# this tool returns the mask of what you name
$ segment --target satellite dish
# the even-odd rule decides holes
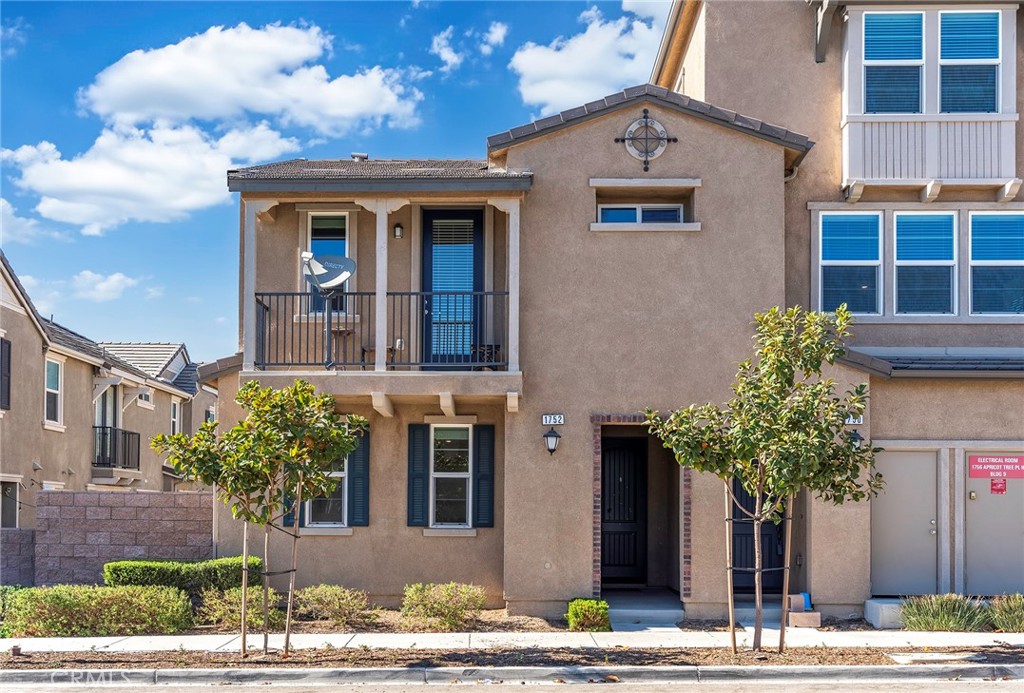
[[[355,261],[349,258],[341,256],[329,256],[315,257],[312,253],[304,252],[302,256],[305,277],[307,281],[317,287],[321,292],[333,290],[340,287],[355,273],[356,267]]]

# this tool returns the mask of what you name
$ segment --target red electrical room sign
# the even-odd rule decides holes
[[[1024,479],[1024,455],[969,455],[969,478],[1005,479],[1010,478],[1019,478]]]

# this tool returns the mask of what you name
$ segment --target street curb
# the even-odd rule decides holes
[[[298,668],[208,669],[92,669],[0,670],[0,685],[55,685],[81,683],[97,685],[206,685],[252,683],[302,684],[339,683],[468,684],[484,681],[501,681],[507,683],[573,683],[602,682],[613,676],[621,683],[715,682],[842,681],[1015,680],[1024,680],[1024,664],[995,665],[987,664],[958,664],[954,665],[808,666],[682,666],[520,667]]]

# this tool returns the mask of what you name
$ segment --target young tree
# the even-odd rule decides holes
[[[310,383],[298,379],[292,386],[280,389],[263,388],[253,380],[239,388],[235,401],[248,411],[247,418],[218,437],[215,422],[205,423],[193,437],[182,434],[155,436],[150,446],[159,453],[165,454],[177,473],[186,478],[214,488],[219,499],[231,508],[232,516],[245,522],[242,616],[243,656],[246,652],[244,643],[248,580],[247,526],[250,522],[267,529],[265,551],[269,545],[269,528],[283,529],[278,524],[287,513],[295,511],[302,499],[326,495],[334,490],[337,479],[331,476],[333,464],[354,451],[367,422],[362,417],[340,415],[334,412],[335,403],[332,395],[318,395]],[[284,657],[288,656],[295,580],[298,564],[297,542],[299,537],[297,530],[289,532],[293,540]],[[264,595],[267,583],[264,574]]]
[[[875,449],[846,426],[848,417],[858,417],[865,411],[868,395],[865,383],[837,397],[835,381],[822,375],[822,368],[845,353],[843,343],[850,333],[852,316],[844,304],[833,313],[804,312],[799,306],[784,311],[777,307],[756,316],[755,357],[739,364],[732,398],[722,406],[707,404],[678,409],[665,418],[649,408],[646,413],[649,430],[672,451],[679,465],[722,478],[728,498],[754,525],[755,629],[752,650],[760,651],[763,621],[761,524],[791,517],[792,498],[804,488],[830,504],[863,500],[881,489],[882,477],[873,472]],[[731,490],[734,479],[757,501],[752,512],[742,506]],[[784,633],[788,595],[784,593],[780,652],[784,646]],[[732,616],[732,556],[728,555],[730,616]],[[784,581],[788,590],[789,548],[787,540]],[[727,519],[727,531],[731,533],[731,522]]]

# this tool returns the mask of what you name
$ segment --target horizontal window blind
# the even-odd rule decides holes
[[[971,221],[971,261],[1024,261],[1024,214],[974,214]]]
[[[879,216],[872,214],[834,214],[832,215],[822,215],[821,226],[822,239],[821,248],[821,259],[825,261],[877,261],[879,257]]]
[[[642,208],[642,223],[678,223],[681,221],[680,216],[680,209],[677,207],[661,208]]]
[[[971,268],[972,282],[972,312],[980,314],[1024,314],[1024,266],[975,266]]]
[[[941,111],[945,113],[994,113],[997,109],[998,65],[942,65],[940,69],[941,81]]]
[[[907,314],[952,314],[954,303],[954,269],[953,265],[941,266],[911,265],[896,267],[896,308],[898,313]]]
[[[940,14],[941,46],[940,52],[942,60],[977,59],[999,59],[999,12],[944,12]]]
[[[866,60],[892,61],[897,60],[921,60],[923,55],[923,42],[922,37],[923,15],[919,13],[869,13],[864,16],[864,56]]]
[[[921,66],[888,66],[873,65],[865,67],[865,113],[917,113],[921,111]]]
[[[900,215],[896,217],[896,255],[898,261],[928,261],[935,260],[952,261],[954,257],[954,218],[952,214]]]
[[[600,218],[600,222],[605,223],[635,223],[637,220],[637,211],[635,207],[618,207],[614,208],[606,207],[601,209]]]
[[[833,311],[843,303],[847,304],[848,309],[855,313],[878,313],[878,279],[879,267],[872,265],[855,266],[833,265],[822,266],[822,311]]]

